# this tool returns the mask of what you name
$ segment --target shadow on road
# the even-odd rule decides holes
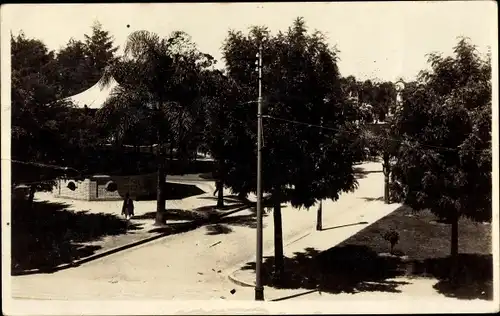
[[[41,202],[35,201],[31,210],[26,201],[13,201],[12,208],[12,219],[11,259],[12,275],[24,274],[27,270],[38,269],[42,272],[50,272],[58,265],[71,262],[78,259],[88,257],[101,248],[100,246],[84,245],[86,243],[99,240],[106,236],[125,234],[129,231],[140,229],[141,225],[130,223],[114,215],[101,213],[97,214],[84,211],[74,212],[65,209],[70,205],[63,203]]]
[[[219,220],[217,224],[210,225],[206,226],[207,230],[207,235],[215,235],[228,234],[234,231],[230,226],[241,226],[256,229],[256,214],[253,208],[251,214],[230,216],[225,217]],[[268,216],[268,213],[263,213],[263,217]],[[263,223],[263,228],[267,227]]]
[[[150,230],[149,232],[165,234],[166,235],[172,235],[187,232],[195,229],[201,226],[202,224],[196,221],[191,221],[193,222],[171,223],[167,223],[167,224]]]
[[[363,246],[345,246],[331,249],[321,252],[313,248],[306,248],[305,252],[297,253],[291,258],[285,258],[285,276],[281,283],[274,280],[273,275],[274,257],[266,259],[263,264],[263,281],[264,285],[288,289],[316,289],[321,292],[334,293],[353,293],[373,291],[390,292],[399,292],[397,287],[406,283],[389,280],[399,275],[397,261],[383,259],[367,247]],[[255,269],[255,263],[251,262],[243,269]]]
[[[187,220],[185,221],[201,220],[207,218],[207,217],[194,211],[178,209],[168,209],[164,211],[164,217],[167,221],[172,220]],[[155,220],[157,211],[151,211],[153,212],[148,212],[141,215],[134,216],[133,219],[140,220]]]
[[[322,231],[328,231],[326,230],[336,229],[340,228],[353,226],[360,225],[368,224],[368,222],[364,221],[362,222],[354,223],[350,224],[335,226],[327,228],[322,229]]]
[[[404,261],[401,257],[393,256],[381,256],[368,247],[359,245],[345,245],[331,248],[325,251],[321,252],[313,248],[306,248],[304,252],[296,253],[292,258],[284,257],[285,273],[283,280],[279,282],[273,278],[274,256],[264,260],[262,271],[263,285],[277,288],[315,290],[322,292],[335,294],[339,293],[382,292],[400,293],[399,287],[410,283],[406,282],[393,280],[398,277],[432,277],[440,280],[434,287],[438,292],[446,296],[462,299],[480,299],[491,300],[493,296],[492,272],[493,268],[491,255],[464,254],[459,256],[459,276],[454,283],[450,281],[450,257],[419,261]],[[255,270],[255,262],[248,262],[243,270]]]
[[[359,198],[362,199],[368,202],[380,201],[384,201],[384,197],[382,196],[380,197],[375,198],[371,197],[363,197]]]
[[[366,170],[362,167],[355,167],[353,168],[355,176],[358,179],[362,179],[366,178],[368,174],[375,173],[383,173],[383,171],[381,170]]]
[[[194,196],[200,195],[205,193],[207,193],[195,185],[187,184],[175,183],[165,182],[165,192],[166,200],[178,200]],[[157,196],[156,197],[156,192],[151,192],[151,194],[137,196],[137,200],[143,201],[150,200],[156,200]]]

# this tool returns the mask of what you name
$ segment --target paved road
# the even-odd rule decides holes
[[[12,289],[14,297],[45,299],[138,299],[142,298],[155,299],[207,299],[223,297],[227,299],[253,299],[253,289],[239,287],[228,281],[227,274],[239,264],[254,260],[255,248],[255,230],[247,224],[214,225],[171,236],[88,263],[76,268],[61,271],[51,274],[44,274],[12,277]],[[362,221],[363,215],[370,211],[366,198],[380,198],[383,193],[383,177],[380,163],[368,163],[361,166],[367,171],[376,171],[365,174],[365,178],[359,179],[359,188],[353,193],[342,195],[338,202],[327,201],[323,202],[324,228]],[[316,208],[298,210],[287,206],[283,209],[283,227],[285,244],[315,229]],[[264,218],[264,248],[272,249],[273,241],[272,214]],[[238,291],[233,295],[228,292],[234,288]],[[238,213],[234,216],[240,216],[245,214]]]

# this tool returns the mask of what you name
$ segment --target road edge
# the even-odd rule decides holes
[[[227,274],[228,279],[235,284],[244,287],[254,287],[256,283],[249,283],[241,280],[235,277],[235,273],[240,270],[243,265],[251,260],[252,259],[248,259],[246,260],[241,262],[234,266],[233,268],[229,269],[231,272]],[[312,231],[308,231],[308,232],[301,235],[290,242],[283,246],[286,247],[308,236],[312,233]]]

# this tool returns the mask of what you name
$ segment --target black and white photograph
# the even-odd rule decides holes
[[[351,2],[262,2],[10,4],[1,5],[2,312],[7,315],[319,314],[458,313],[499,312],[498,95],[498,3],[491,1],[355,1]]]

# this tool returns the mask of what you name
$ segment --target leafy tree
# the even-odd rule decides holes
[[[57,53],[57,61],[60,74],[60,83],[64,88],[64,96],[71,96],[79,93],[90,87],[95,83],[94,81],[96,71],[93,68],[87,53],[87,47],[83,42],[72,39],[70,39],[66,46]]]
[[[88,147],[92,145],[91,134],[92,128],[87,128],[85,123],[87,119],[85,115],[72,109],[71,104],[61,99],[63,88],[60,84],[61,80],[57,62],[53,51],[49,51],[41,41],[34,39],[29,39],[23,33],[11,37],[12,77],[11,86],[12,130],[12,160],[37,163],[39,166],[14,163],[12,184],[31,183],[30,201],[32,201],[35,190],[50,190],[53,184],[50,180],[62,174],[56,169],[40,167],[44,164],[68,166],[74,166]]]
[[[395,86],[392,82],[384,82],[374,85],[374,97],[372,103],[373,107],[374,107],[373,111],[378,121],[385,121],[390,108],[393,108],[396,102],[396,91]]]
[[[403,138],[393,170],[395,178],[394,191],[402,201],[415,209],[428,209],[451,224],[451,256],[456,259],[458,252],[458,218],[463,216],[482,221],[491,219],[491,80],[491,56],[485,59],[480,56],[473,45],[465,38],[461,38],[454,50],[454,56],[444,57],[438,54],[429,55],[430,70],[421,72],[418,84],[412,84],[404,93],[404,108],[396,115],[395,130]]]
[[[281,217],[281,203],[290,201],[293,206],[309,208],[324,198],[338,199],[340,193],[352,190],[357,186],[353,173],[353,164],[354,154],[349,150],[355,138],[357,113],[345,99],[340,83],[340,77],[336,62],[336,51],[328,47],[323,35],[318,32],[308,34],[303,20],[298,18],[286,33],[279,33],[275,36],[271,36],[266,28],[254,27],[246,37],[240,32],[230,32],[223,47],[223,52],[229,76],[240,86],[248,90],[248,95],[256,96],[257,78],[254,62],[259,43],[263,44],[263,79],[265,107],[265,114],[270,116],[264,119],[263,178],[263,192],[272,194],[275,236],[275,276],[279,281],[284,273]],[[256,148],[256,120],[254,115],[249,115],[244,125],[247,138],[239,137],[252,146],[238,146],[238,157],[230,156],[227,186],[236,192],[255,192]],[[298,125],[289,121],[300,121],[312,124],[334,127],[340,131],[328,133],[321,129]]]
[[[105,31],[100,23],[97,20],[92,26],[92,34],[90,35],[85,34],[85,45],[86,55],[92,71],[92,81],[95,82],[101,77],[106,66],[115,61],[115,54],[119,47],[114,47],[113,39],[110,35],[108,31]]]
[[[372,105],[373,105],[374,102],[376,97],[376,86],[373,84],[371,80],[366,80],[360,84],[359,97],[361,103],[366,103]]]
[[[350,75],[341,79],[341,85],[342,89],[346,95],[347,94],[350,97],[356,99],[358,96],[360,92],[360,85],[359,83],[354,76]]]
[[[192,127],[200,107],[198,100],[200,96],[199,78],[202,70],[212,65],[213,58],[198,51],[187,34],[180,32],[175,32],[166,38],[161,38],[156,34],[146,31],[137,31],[130,35],[125,46],[125,56],[106,69],[102,84],[107,85],[112,77],[119,79],[120,85],[106,103],[105,107],[98,113],[98,119],[114,137],[118,148],[129,130],[144,122],[149,122],[154,130],[148,129],[146,138],[153,136],[155,142],[158,146],[157,168],[158,174],[157,197],[157,214],[155,223],[159,225],[164,224],[165,198],[164,190],[165,178],[165,144],[179,148],[184,148],[189,140],[189,131]]]
[[[244,102],[251,99],[247,96],[248,92],[240,86],[232,78],[227,76],[221,71],[216,70],[205,73],[205,86],[204,101],[205,118],[204,141],[216,163],[214,173],[216,180],[216,184],[218,195],[217,202],[217,206],[221,208],[224,204],[223,195],[224,184],[230,183],[229,174],[231,168],[235,169],[239,171],[242,167],[240,163],[244,164],[248,158],[241,159],[240,155],[241,151],[253,147],[253,140],[249,138],[246,124],[249,110],[255,102]],[[244,198],[248,192],[244,190],[234,190],[239,193],[241,198]],[[238,180],[233,186],[244,185],[246,182]],[[236,178],[240,175],[232,175]]]
[[[22,161],[43,161],[47,163],[55,162],[60,155],[59,147],[51,145],[57,140],[57,123],[55,119],[63,105],[56,102],[59,91],[57,84],[57,73],[54,66],[54,53],[48,50],[41,41],[27,38],[23,33],[16,36],[11,35],[11,59],[12,63],[11,98],[12,120],[12,159]],[[26,168],[13,163],[12,168],[12,181],[14,185],[21,183],[40,181],[42,177],[39,173],[23,172]],[[33,183],[30,188],[30,201],[38,184]]]

